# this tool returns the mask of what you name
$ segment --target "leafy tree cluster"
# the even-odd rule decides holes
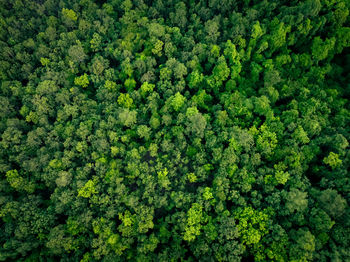
[[[350,110],[349,106],[350,74],[350,2],[346,0],[246,0],[242,1],[220,0],[104,0],[0,0],[0,261],[223,261],[350,261],[350,183],[349,168]]]

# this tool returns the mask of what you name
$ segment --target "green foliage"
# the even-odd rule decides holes
[[[215,89],[223,85],[223,82],[228,79],[229,74],[230,76],[230,71],[229,67],[228,67],[225,59],[224,56],[220,56],[217,61],[216,64],[216,65],[213,69],[212,74],[211,76],[207,78],[207,82],[210,87]]]
[[[6,172],[6,178],[11,187],[18,191],[22,191],[23,190],[29,193],[33,193],[35,188],[35,185],[29,182],[25,181],[25,179],[19,175],[18,171],[16,170],[11,170]]]
[[[102,39],[100,35],[96,33],[95,34],[94,32],[93,37],[90,41],[90,46],[92,50],[96,51],[100,50],[102,42]]]
[[[40,57],[40,61],[43,66],[45,66],[49,65],[50,61],[48,58],[46,58],[42,57],[41,59]]]
[[[152,53],[158,56],[160,56],[163,54],[161,53],[163,48],[164,43],[162,41],[158,40],[157,40],[154,45],[153,50],[152,48]]]
[[[262,211],[255,210],[251,207],[247,207],[243,208],[238,208],[235,212],[235,219],[238,220],[237,228],[240,233],[243,244],[250,245],[257,244],[268,232],[267,224],[269,220],[269,216],[266,210]]]
[[[263,124],[258,132],[257,141],[256,139],[257,149],[260,150],[263,155],[267,156],[267,157],[272,155],[277,145],[277,137],[275,132],[270,131],[266,125],[264,124]]]
[[[173,98],[171,102],[171,104],[175,111],[179,111],[183,106],[186,100],[186,98],[182,96],[178,91]]]
[[[80,76],[75,78],[74,80],[74,84],[77,85],[81,86],[81,87],[85,88],[89,85],[89,81],[88,76],[85,72],[84,74]]]
[[[203,74],[197,71],[193,71],[193,72],[189,74],[188,79],[188,84],[189,88],[194,89],[199,89],[202,82],[204,78]]]
[[[133,225],[134,223],[134,219],[132,215],[131,217],[131,213],[127,210],[126,211],[124,214],[119,214],[119,218],[122,222],[123,225],[127,227],[129,227]]]
[[[113,92],[117,91],[117,87],[118,88],[116,83],[112,81],[108,80],[106,80],[104,87],[108,90]]]
[[[307,193],[294,188],[287,193],[286,202],[286,207],[289,212],[293,213],[294,211],[301,212],[302,212],[307,208],[308,204],[307,197]]]
[[[202,228],[201,222],[203,214],[202,211],[202,207],[201,205],[197,203],[193,203],[190,209],[188,210],[187,215],[187,221],[184,234],[183,239],[190,242],[195,240],[196,236],[199,236],[201,233],[201,226]]]
[[[294,244],[294,249],[290,249],[290,255],[291,261],[311,261],[313,258],[313,253],[315,250],[315,237],[309,230],[302,228],[301,228],[296,231],[293,230],[292,234],[292,238],[295,243]]]
[[[149,140],[151,133],[151,129],[145,125],[140,125],[139,127],[138,125],[137,132],[140,137],[140,138],[144,138],[145,140]]]
[[[264,34],[259,22],[260,21],[256,21],[256,22],[252,27],[252,35],[251,35],[253,39],[255,39],[259,38]]]
[[[207,187],[204,189],[203,196],[203,197],[205,200],[209,200],[213,198],[213,194],[212,193],[211,188]]]
[[[328,53],[334,48],[335,42],[335,38],[327,39],[324,41],[319,37],[315,37],[312,43],[311,49],[312,51],[313,58],[317,60],[315,61],[319,61],[323,60],[328,57]]]
[[[168,172],[166,168],[164,170],[160,171],[157,173],[159,182],[162,187],[167,188],[168,188],[168,187],[170,183],[170,182],[167,176],[168,174]]]
[[[333,169],[337,168],[338,167],[342,164],[342,160],[340,158],[339,160],[339,155],[333,152],[330,152],[328,156],[323,159],[323,162],[328,165]]]
[[[193,183],[197,181],[197,176],[193,173],[188,173],[187,176],[188,181],[191,183]]]
[[[77,15],[73,10],[64,8],[62,10],[62,14],[64,17],[73,21],[76,21],[77,19]]]
[[[284,185],[288,180],[290,176],[288,172],[278,171],[275,174],[275,178],[277,182],[278,183]]]
[[[336,218],[337,218],[343,215],[347,206],[347,202],[341,195],[340,196],[336,190],[328,189],[327,189],[320,193],[318,198],[320,203],[320,207],[326,211],[331,217]]]
[[[95,186],[96,182],[95,182],[92,180],[88,180],[83,187],[81,187],[78,191],[78,196],[85,198],[88,198],[92,196],[92,195],[97,193]]]
[[[120,111],[119,115],[119,119],[122,125],[127,126],[125,127],[130,127],[134,125],[136,123],[137,119],[137,112],[133,110],[131,111],[128,109],[126,108],[121,111]]]
[[[147,82],[144,82],[141,86],[141,95],[143,96],[145,96],[149,93],[153,93],[152,92],[155,86],[154,84],[151,84]]]
[[[124,94],[125,93],[121,93],[119,96],[117,101],[119,105],[120,105],[126,108],[130,108],[132,106],[133,102],[133,100],[128,93]]]
[[[51,1],[0,1],[0,261],[249,261],[350,261],[349,157],[350,125],[349,97],[350,69],[350,5],[348,0],[262,1],[150,1],[108,0]]]

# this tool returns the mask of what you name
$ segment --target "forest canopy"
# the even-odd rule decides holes
[[[294,262],[317,261],[350,261],[350,180],[349,171],[350,107],[350,2],[346,0],[197,0],[0,0],[0,261],[75,261],[82,262],[105,261],[289,261]]]

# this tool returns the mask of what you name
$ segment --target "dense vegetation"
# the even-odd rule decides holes
[[[82,0],[0,0],[0,261],[178,261],[350,261],[350,186],[349,167],[350,111],[349,107],[350,81],[350,2],[346,0],[239,0],[186,0],[116,0],[104,1]]]

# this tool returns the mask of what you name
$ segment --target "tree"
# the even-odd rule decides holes
[[[196,70],[189,74],[187,78],[189,87],[193,89],[199,89],[202,82],[204,78],[203,74],[199,72]]]
[[[206,37],[206,41],[210,43],[215,43],[220,35],[219,26],[218,22],[214,20],[208,20],[205,24],[205,31],[207,35]]]
[[[260,127],[260,130],[259,130],[256,142],[257,144],[257,148],[264,156],[268,157],[272,155],[277,145],[277,138],[276,133],[270,131],[268,127],[264,124]]]
[[[121,93],[118,98],[118,104],[126,108],[130,108],[132,106],[133,102],[133,100],[128,93],[124,94],[126,93]]]
[[[118,116],[119,116],[119,119],[122,125],[129,127],[130,127],[136,123],[137,119],[137,112],[135,110],[129,111],[131,110],[124,108],[126,109],[121,110]]]
[[[227,79],[230,74],[230,70],[226,63],[224,56],[220,56],[218,59],[218,60],[215,67],[214,67],[212,75],[207,79],[208,85],[213,88],[217,88],[216,89],[221,86],[222,86],[223,82],[227,80]]]
[[[89,85],[89,81],[88,76],[85,72],[84,74],[80,76],[75,78],[74,80],[74,84],[78,85],[84,88],[85,88]]]
[[[333,169],[337,168],[338,167],[342,164],[342,160],[340,158],[339,160],[339,155],[333,152],[330,152],[328,156],[323,159],[323,162],[328,165]]]
[[[293,249],[290,250],[290,258],[295,260],[299,260],[303,259],[312,260],[313,258],[313,253],[315,250],[315,238],[310,231],[305,228],[301,228],[296,231],[294,229],[292,232],[292,238],[294,242]]]
[[[18,191],[26,190],[28,193],[33,193],[35,189],[35,184],[25,181],[25,179],[21,176],[19,175],[17,170],[11,170],[7,172],[6,173],[6,178],[11,187]]]
[[[295,188],[293,188],[287,193],[286,200],[286,206],[287,210],[291,213],[295,212],[293,211],[301,212],[305,211],[308,206],[307,193],[305,192],[303,192]]]
[[[97,192],[95,188],[96,182],[97,181],[89,180],[88,180],[83,187],[78,190],[78,196],[85,197],[83,198],[88,198],[92,196],[92,194],[96,194]]]
[[[189,132],[199,137],[203,137],[205,128],[206,128],[207,122],[206,118],[200,113],[195,113],[192,115],[188,116],[187,127],[188,132]]]
[[[144,138],[145,140],[149,140],[151,133],[151,129],[145,125],[141,125],[137,128],[137,132],[140,137],[140,138]]]
[[[73,10],[64,8],[62,10],[62,19],[63,21],[68,27],[72,27],[77,19],[78,19],[77,15]]]
[[[257,39],[261,37],[264,34],[259,22],[260,21],[256,21],[256,22],[252,27],[252,37],[253,39]]]
[[[195,240],[196,236],[198,236],[202,233],[200,232],[201,228],[202,212],[202,207],[201,205],[197,203],[193,203],[190,209],[188,210],[187,215],[187,222],[183,239],[190,242],[191,241]]]
[[[175,111],[179,111],[183,106],[186,100],[187,99],[178,92],[173,96],[172,102],[171,100],[171,104]]]
[[[324,210],[333,218],[337,218],[343,215],[347,206],[347,201],[335,190],[330,189],[326,189],[326,190],[320,192],[319,196],[320,206],[323,210]]]
[[[68,54],[71,60],[75,63],[80,63],[84,61],[87,57],[81,44],[81,43],[77,42],[79,43],[75,45],[72,45],[68,50]]]
[[[268,233],[267,224],[269,218],[267,212],[254,210],[252,207],[247,207],[243,209],[242,208],[238,208],[235,213],[235,219],[239,221],[237,227],[242,239],[243,244],[250,245],[259,243],[261,239],[264,235]]]
[[[328,56],[328,52],[332,50],[333,49],[335,44],[335,38],[327,39],[324,41],[319,37],[315,37],[312,43],[312,48],[311,46],[312,54],[313,58],[317,61],[320,61],[324,59]]]

